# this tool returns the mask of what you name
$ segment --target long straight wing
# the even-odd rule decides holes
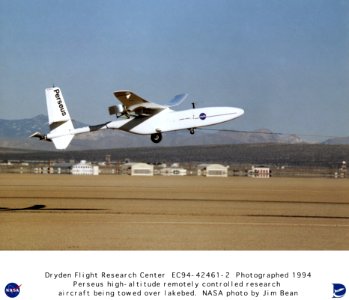
[[[115,93],[114,91],[114,96],[127,108],[128,108],[134,105],[138,105],[151,102],[140,97],[134,93],[130,91],[116,91]]]
[[[188,96],[188,94],[186,93],[177,95],[172,99],[168,102],[166,106],[170,107],[177,106],[184,102],[184,101]]]
[[[172,107],[180,104],[187,98],[188,94],[181,94],[176,96],[172,99],[166,104],[163,105],[152,102],[144,99],[134,93],[130,91],[116,91],[115,93],[114,91],[114,96],[120,101],[129,112],[136,112],[141,110],[139,109],[149,109],[160,110],[164,109],[168,107]]]

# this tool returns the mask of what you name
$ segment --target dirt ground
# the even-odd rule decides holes
[[[349,179],[338,179],[282,178],[260,179],[232,177],[227,178],[178,177],[82,176],[60,175],[20,175],[0,174],[0,250],[171,250],[349,250]]]

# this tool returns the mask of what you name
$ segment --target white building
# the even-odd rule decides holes
[[[168,167],[160,169],[160,175],[165,176],[186,176],[187,174],[187,170],[183,168],[175,167]]]
[[[339,170],[339,176],[342,178],[346,178],[347,172],[347,165],[346,161],[343,161],[341,166]]]
[[[86,160],[82,160],[81,162],[72,166],[71,173],[74,175],[99,175],[99,168],[98,166],[94,166],[90,163],[85,161]]]
[[[270,176],[271,172],[269,167],[258,167],[252,166],[252,169],[248,171],[248,176],[255,178],[270,178]]]
[[[124,174],[127,174],[133,176],[153,176],[154,174],[154,167],[155,166],[144,163],[127,163],[121,166],[123,175]]]
[[[202,164],[198,165],[198,170],[197,172],[198,176],[215,177],[227,177],[228,175],[228,170],[229,166],[225,166],[218,164]]]

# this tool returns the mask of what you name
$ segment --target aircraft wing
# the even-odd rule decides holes
[[[166,106],[169,107],[171,107],[179,105],[184,102],[184,101],[188,96],[188,94],[186,93],[182,94],[180,94],[175,96],[174,98],[170,100]]]
[[[129,112],[134,112],[138,114],[142,115],[145,108],[147,111],[147,116],[151,110],[162,110],[168,107],[176,106],[180,104],[187,98],[188,94],[177,95],[166,104],[162,105],[144,99],[134,93],[130,91],[115,91],[114,95],[123,105],[127,110]]]

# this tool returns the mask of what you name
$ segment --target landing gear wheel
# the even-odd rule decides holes
[[[151,138],[152,142],[157,143],[159,143],[162,139],[162,134],[160,133],[153,133],[155,134],[151,134]]]
[[[190,128],[189,130],[191,135],[192,133],[192,136],[195,132],[195,129],[193,128]]]

